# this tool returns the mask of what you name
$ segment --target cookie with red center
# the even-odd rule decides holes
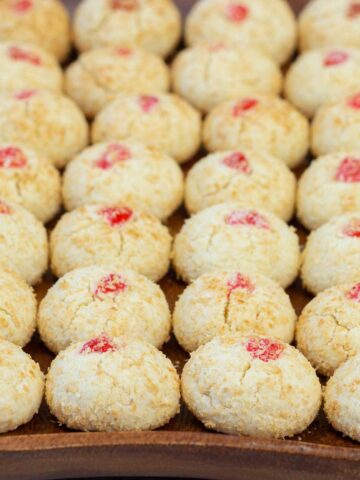
[[[282,76],[279,68],[273,60],[261,52],[253,49],[242,49],[234,47],[213,45],[209,46],[200,45],[180,51],[172,65],[172,80],[174,91],[187,100],[198,109],[204,113],[208,112],[218,104],[226,100],[238,98],[242,96],[256,94],[272,94],[277,95],[280,91],[282,84]]]
[[[145,277],[130,270],[116,270],[112,267],[91,266],[83,268],[76,269],[62,276],[47,293],[40,305],[38,316],[38,327],[42,340],[50,350],[56,353],[64,349],[72,343],[85,340],[89,338],[104,335],[111,337],[125,335],[140,338],[159,348],[168,340],[171,326],[169,307],[160,287],[149,280]]]
[[[4,0],[0,2],[0,16],[1,20],[0,31],[0,41],[11,42],[26,42],[45,50],[59,61],[64,61],[68,55],[71,46],[70,33],[70,21],[68,13],[62,2],[58,0]],[[42,74],[46,77],[46,72]]]
[[[296,336],[297,346],[321,375],[331,376],[338,367],[350,357],[360,352],[360,284],[345,283],[325,290],[317,295],[304,309],[297,325]]]
[[[177,96],[172,94],[144,95],[131,95],[119,94],[114,101],[107,105],[97,116],[92,127],[92,142],[96,143],[113,140],[124,141],[135,141],[154,148],[169,155],[179,163],[183,163],[191,159],[199,149],[201,142],[201,117],[198,111],[184,100]]]
[[[67,210],[71,210],[85,204],[104,202],[111,202],[117,205],[127,204],[149,211],[162,220],[168,218],[181,204],[183,196],[183,174],[176,162],[168,156],[143,145],[130,142],[113,142],[97,144],[81,152],[68,166],[64,175],[63,188],[64,205]]]
[[[311,147],[314,155],[319,156],[341,152],[355,152],[359,151],[360,145],[360,95],[357,88],[357,93],[338,100],[331,101],[323,105],[318,111],[314,119],[312,126],[312,143]]]
[[[126,336],[114,338],[108,335],[100,335],[72,345],[60,353],[52,363],[47,376],[46,387],[46,399],[51,411],[61,423],[72,429],[88,431],[130,431],[155,429],[165,425],[180,409],[180,388],[178,375],[170,360],[151,344]]]
[[[74,39],[78,50],[82,52],[99,47],[115,47],[128,48],[139,47],[164,58],[174,51],[180,39],[181,33],[181,21],[180,14],[174,3],[168,0],[85,0],[80,3],[75,11],[74,24]]]
[[[20,426],[29,422],[39,410],[43,395],[44,387],[44,376],[36,362],[18,346],[5,340],[0,339],[0,382],[7,387],[3,389],[2,398],[2,406],[3,412],[1,416],[0,427],[0,432],[5,433],[16,429]]]
[[[325,47],[341,46],[359,48],[360,46],[360,25],[359,21],[360,9],[360,2],[356,0],[331,0],[330,2],[326,0],[314,0],[307,3],[301,13],[299,20],[299,36],[300,50],[310,50]]]
[[[227,272],[217,271],[218,272],[204,274],[187,287],[177,301],[173,316],[173,323],[174,333],[181,346],[187,351],[192,352],[216,336],[236,332],[246,335],[255,334],[272,336],[286,342],[291,343],[294,335],[296,316],[288,296],[280,286],[270,279],[262,275],[231,271]]]
[[[58,168],[64,167],[74,156],[88,144],[88,126],[83,114],[73,101],[61,94],[44,90],[26,89],[10,94],[0,94],[0,143],[6,143],[23,144],[39,153]]]
[[[340,153],[327,155],[314,160],[303,174],[300,180],[297,195],[297,215],[301,222],[307,229],[312,230],[317,228],[329,221],[333,217],[347,213],[360,211],[360,157],[356,152],[350,153]]]
[[[169,268],[171,237],[167,229],[152,215],[132,207],[106,204],[96,204],[81,207],[66,214],[61,218],[52,233],[50,242],[51,250],[51,264],[53,272],[59,277],[76,268],[85,267],[92,265],[111,265],[115,270],[131,269],[155,281],[163,277]],[[123,291],[127,293],[127,288]]]
[[[246,336],[232,332],[214,338],[194,352],[184,368],[181,379],[182,395],[187,406],[196,417],[208,428],[221,432],[236,435],[247,435],[266,438],[279,438],[290,437],[305,430],[315,418],[320,408],[322,397],[321,386],[314,370],[306,358],[295,348],[272,337],[252,335]]]
[[[295,48],[296,40],[296,24],[294,15],[287,3],[280,0],[272,0],[270,6],[268,0],[209,0],[205,2],[197,2],[192,8],[186,20],[185,27],[185,39],[188,46],[212,44],[221,42],[230,46],[238,47],[239,45],[246,50],[255,48],[263,52],[279,64],[285,63],[291,56]]]
[[[56,92],[61,92],[63,85],[63,74],[55,58],[40,47],[29,43],[4,42],[0,44],[0,68],[2,72],[0,79],[0,93],[15,93],[23,90],[40,89],[44,89]]]
[[[207,150],[211,152],[249,148],[275,157],[283,161],[289,168],[294,168],[302,162],[309,149],[309,125],[307,119],[288,102],[274,96],[257,94],[223,102],[216,106],[206,117],[203,130],[203,141]]]
[[[258,208],[264,208],[274,213],[286,221],[290,220],[294,212],[296,181],[294,176],[283,162],[267,154],[249,149],[243,149],[236,151],[220,152],[209,155],[197,162],[191,169],[186,177],[185,190],[185,204],[190,214],[196,213],[210,206],[231,201],[236,202],[243,207]]]
[[[359,281],[360,244],[360,213],[350,213],[332,218],[329,222],[324,224],[316,230],[312,232],[308,239],[302,258],[302,263],[301,274],[305,287],[311,292],[316,294],[330,287],[344,283],[355,283]]]
[[[340,100],[359,91],[359,85],[356,80],[360,75],[360,53],[357,48],[345,47],[337,48],[331,47],[327,47],[309,51],[302,54],[298,58],[291,66],[286,76],[285,83],[285,94],[287,99],[292,103],[309,118],[313,117],[319,108],[329,101],[333,101]]]
[[[235,203],[223,203],[205,209],[188,219],[175,239],[173,253],[173,262],[176,272],[185,281],[190,283],[203,274],[212,272],[216,270],[232,270],[237,269],[241,272],[260,273],[268,276],[284,287],[290,285],[297,275],[299,264],[299,247],[298,238],[293,229],[273,214],[265,210],[250,210]]]
[[[142,94],[147,95],[167,92],[169,89],[170,77],[168,68],[161,58],[153,54],[137,48],[129,49],[121,48],[100,47],[84,53],[73,63],[67,68],[65,77],[66,83],[65,87],[68,94],[81,108],[89,118],[93,118],[99,111],[116,98],[119,93],[130,94]]]

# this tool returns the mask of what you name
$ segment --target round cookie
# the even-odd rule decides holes
[[[360,48],[360,2],[356,0],[311,0],[305,7],[300,14],[299,23],[299,42],[301,50],[307,50],[316,48],[341,45],[351,47]]]
[[[72,429],[88,431],[130,431],[155,429],[165,425],[180,409],[180,397],[179,378],[171,362],[165,355],[150,344],[126,337],[110,338],[104,335],[92,339],[85,343],[75,343],[59,354],[51,364],[46,380],[46,399],[51,411],[61,423]]]
[[[48,264],[48,249],[47,234],[45,229],[41,222],[34,217],[31,213],[18,205],[0,200],[0,263],[7,268],[14,270],[22,276],[29,284],[33,285],[39,282],[47,268]]]
[[[337,430],[348,436],[354,440],[360,442],[360,415],[359,411],[360,393],[360,355],[356,355],[345,362],[337,369],[334,375],[327,383],[324,394],[324,409],[328,420],[333,427]]]
[[[308,168],[303,174],[299,182],[297,197],[297,215],[302,224],[310,230],[316,229],[334,217],[342,214],[354,212],[360,212],[360,155],[348,153],[339,153],[322,157],[312,162]]]
[[[166,92],[169,88],[170,76],[168,68],[161,58],[155,55],[139,49],[113,48],[104,48],[100,47],[84,53],[66,69],[66,90],[68,94],[81,108],[89,118],[93,117],[120,93],[132,94],[153,94]]]
[[[75,13],[74,22],[74,38],[77,48],[81,51],[92,49],[99,46],[114,47],[139,47],[164,57],[168,56],[176,47],[180,39],[181,33],[181,20],[180,15],[172,0],[82,0],[79,4]]]
[[[296,278],[299,266],[299,240],[294,230],[277,217],[266,211],[245,209],[235,203],[227,203],[214,206],[206,209],[188,219],[175,239],[173,253],[173,263],[177,273],[184,281],[190,283],[202,274],[219,270],[238,270],[246,274],[261,273],[271,278],[284,287],[289,286]]]
[[[127,204],[149,211],[161,220],[165,220],[178,208],[182,201],[184,188],[183,175],[177,163],[170,157],[151,148],[140,144],[130,143],[109,142],[95,145],[83,151],[67,166],[63,181],[63,197],[66,210],[71,210],[85,204],[104,202],[118,204]]]
[[[56,354],[73,343],[86,340],[97,335],[104,333],[112,337],[126,335],[139,338],[159,348],[169,339],[170,325],[170,311],[164,295],[159,286],[153,283],[145,277],[129,270],[118,271],[110,267],[90,266],[69,272],[56,282],[54,286],[50,288],[40,305],[38,316],[38,327],[41,338],[48,348]]]
[[[29,88],[40,89],[44,89],[57,92],[61,91],[63,87],[63,77],[62,70],[53,56],[41,48],[33,44],[9,42],[0,43],[0,68],[2,73],[0,77],[0,92],[13,93]]]
[[[315,418],[321,405],[322,396],[320,383],[311,365],[299,351],[287,344],[271,338],[256,336],[245,337],[234,332],[214,339],[194,352],[184,368],[181,380],[182,394],[185,403],[195,416],[208,428],[224,433],[269,438],[273,437],[278,438],[291,437],[305,430]]]
[[[153,215],[123,206],[100,205],[84,206],[62,216],[51,234],[50,240],[51,256],[51,268],[56,276],[61,277],[66,273],[77,268],[93,265],[109,265],[115,270],[132,269],[156,282],[167,273],[169,266],[170,252],[172,239],[166,227],[161,224]]]
[[[63,167],[72,157],[86,146],[88,142],[88,126],[83,114],[73,101],[62,95],[38,90],[24,90],[12,95],[0,94],[0,143],[6,143],[25,144],[47,158],[59,168]]]
[[[37,306],[36,298],[31,288],[19,274],[4,267],[0,267],[0,338],[6,340],[22,347],[26,345],[30,340],[35,330]]]
[[[0,143],[0,190],[2,198],[22,206],[35,215],[41,222],[45,223],[49,221],[56,215],[60,208],[61,204],[61,178],[59,173],[56,168],[45,159],[37,155],[34,151],[23,146],[4,143]]]
[[[147,95],[131,95],[119,94],[116,99],[103,109],[95,119],[92,129],[92,142],[97,143],[112,140],[127,140],[139,142],[155,148],[168,154],[180,163],[185,162],[193,157],[200,147],[201,141],[201,116],[193,107],[176,95],[169,94]]]
[[[292,218],[294,211],[296,184],[295,176],[286,166],[283,162],[269,155],[249,149],[245,149],[241,151],[230,151],[211,154],[196,163],[189,172],[186,178],[185,191],[185,203],[188,211],[192,214],[216,204],[227,202],[236,202],[243,207],[264,208],[286,221]]]
[[[16,41],[32,43],[43,48],[53,55],[61,62],[67,58],[71,45],[70,21],[68,13],[61,1],[57,0],[2,0],[0,3],[0,16],[1,20],[0,29],[0,41]]]
[[[213,109],[206,118],[203,131],[203,140],[207,151],[231,150],[239,148],[252,148],[274,156],[278,158],[291,168],[298,166],[307,154],[309,146],[309,127],[307,119],[289,103],[279,98],[271,96],[254,95],[250,96],[224,102]]]
[[[316,294],[330,287],[346,283],[355,283],[360,281],[360,212],[335,217],[309,235],[306,246],[302,254],[302,258],[301,275],[304,285],[311,293]]]
[[[174,91],[187,100],[199,110],[203,112],[208,112],[218,104],[224,101],[246,95],[250,95],[254,93],[279,95],[282,85],[282,74],[277,65],[267,56],[260,51],[228,47],[223,44],[218,45],[206,46],[201,45],[181,51],[176,58],[172,66],[172,82]]]
[[[44,377],[38,364],[18,346],[4,340],[0,340],[0,384],[2,393],[1,397],[0,412],[0,433],[5,433],[16,429],[20,426],[30,421],[34,415],[38,412],[42,400],[44,387]]]
[[[348,98],[342,100],[327,103],[319,109],[313,121],[311,134],[312,142],[311,148],[314,156],[320,156],[332,153],[360,150],[360,93]]]
[[[216,336],[237,333],[244,335],[254,334],[271,336],[288,343],[292,342],[294,335],[296,315],[288,296],[281,287],[267,277],[258,274],[244,275],[238,272],[219,272],[203,274],[187,287],[176,303],[173,315],[173,325],[175,336],[182,347],[187,351],[192,352]]]
[[[291,66],[286,76],[285,83],[285,95],[287,99],[309,118],[313,117],[318,109],[327,102],[341,99],[355,93],[359,90],[360,66],[360,50],[353,48],[337,48],[333,47],[314,50],[303,53]]]
[[[287,2],[283,0],[201,0],[196,2],[187,18],[185,26],[185,37],[187,45],[210,44],[217,42],[221,42],[245,49],[256,47],[262,50],[280,64],[285,63],[291,56],[295,48],[297,32],[295,17]]]
[[[330,288],[318,294],[311,302],[307,304],[299,318],[296,331],[297,348],[306,356],[313,366],[321,375],[331,376],[338,367],[351,356],[360,353],[360,283],[356,284],[344,284]]]

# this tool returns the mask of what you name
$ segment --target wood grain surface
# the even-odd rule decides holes
[[[336,433],[326,421],[322,412],[308,430],[291,440],[274,441],[222,435],[208,432],[183,405],[181,411],[166,427],[154,432],[128,433],[82,433],[72,432],[59,425],[43,401],[39,414],[28,424],[9,434],[0,435],[0,479],[45,479],[108,476],[138,476],[183,477],[225,480],[229,479],[280,480],[360,479],[360,446]],[[41,366],[46,371],[53,357],[36,336],[26,350]],[[176,279],[174,273],[170,272],[161,283],[171,308],[185,286]],[[172,338],[164,350],[180,372],[188,357]],[[295,308],[298,314],[310,298],[298,282],[288,290]],[[167,222],[174,235],[180,229],[185,217],[185,211],[181,209]],[[55,279],[49,273],[37,290],[38,300],[42,298]],[[193,0],[178,0],[177,3],[185,15],[194,2]],[[290,1],[296,12],[300,11],[307,0]],[[307,234],[296,224],[303,244]],[[71,11],[77,2],[69,0],[65,2]]]

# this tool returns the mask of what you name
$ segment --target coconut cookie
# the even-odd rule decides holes
[[[60,175],[56,168],[45,159],[39,156],[32,150],[20,145],[6,144],[0,143],[0,191],[3,199],[19,204],[35,215],[41,221],[45,223],[52,219],[60,209],[61,203],[61,180]]]
[[[70,36],[70,20],[66,9],[61,1],[57,0],[2,0],[0,3],[0,16],[1,20],[0,29],[0,41],[17,41],[31,43],[43,48],[53,55],[61,62],[65,60],[70,50],[71,45]]]
[[[114,100],[117,94],[121,93],[132,94],[153,94],[166,92],[169,88],[170,78],[168,67],[160,57],[139,49],[117,48],[97,48],[83,54],[73,63],[69,66],[66,72],[66,90],[69,96],[78,104],[88,117],[92,118],[107,104]]]
[[[52,363],[47,376],[46,387],[46,399],[51,411],[60,422],[73,429],[87,431],[127,431],[156,429],[166,424],[180,411],[180,392],[178,375],[170,360],[162,353],[150,344],[127,337],[111,338],[103,334],[86,342],[75,343],[60,353]]]
[[[308,359],[316,370],[322,375],[331,376],[338,367],[351,356],[360,353],[360,283],[356,284],[344,284],[330,288],[318,294],[304,309],[299,319],[296,334],[297,347]]]
[[[302,261],[301,274],[304,285],[311,293],[316,294],[330,287],[345,283],[355,283],[360,281],[360,213],[353,213],[336,217],[316,230],[312,232],[308,238],[307,243],[302,255]]]
[[[315,156],[320,156],[332,153],[351,151],[356,151],[360,149],[360,93],[350,97],[339,101],[329,102],[319,109],[314,119],[312,126],[312,146],[311,144],[312,151]]]
[[[176,47],[181,37],[181,21],[180,14],[172,0],[82,0],[76,10],[74,20],[74,37],[77,48],[81,51],[92,49],[99,46],[114,47],[139,47],[164,57],[169,55]]]
[[[284,287],[289,286],[296,278],[299,266],[299,240],[294,230],[277,217],[267,211],[246,209],[234,203],[227,203],[208,208],[195,215],[186,221],[180,232],[175,238],[173,254],[173,261],[177,274],[185,281],[190,283],[201,275],[216,270],[238,270],[246,274],[261,273],[271,278]]]
[[[92,266],[74,270],[61,277],[47,293],[40,305],[38,317],[38,328],[42,339],[49,349],[56,353],[66,348],[72,343],[82,341],[97,335],[105,333],[113,337],[125,335],[142,339],[159,348],[169,339],[170,325],[170,311],[164,295],[160,287],[141,275],[131,271],[118,271],[112,268]]]
[[[290,220],[294,212],[296,181],[294,174],[279,160],[269,155],[249,149],[244,149],[240,151],[230,151],[211,154],[196,163],[189,172],[186,178],[185,197],[185,203],[189,213],[194,213],[216,204],[227,202],[236,202],[243,207],[264,208],[286,221]]]
[[[321,385],[311,365],[299,351],[287,344],[275,339],[259,336],[244,336],[232,333],[214,339],[194,352],[184,368],[181,381],[182,395],[187,406],[206,427],[224,433],[269,438],[278,438],[291,437],[305,430],[315,418],[321,405]]]
[[[292,65],[287,74],[285,82],[285,92],[286,98],[302,112],[310,118],[314,116],[317,110],[327,102],[341,99],[359,91],[360,65],[360,51],[354,48],[334,47],[314,50],[302,54]]]
[[[228,101],[220,104],[212,110],[205,120],[203,132],[203,139],[206,149],[211,152],[216,151],[250,148],[266,153],[278,158],[291,168],[298,166],[307,154],[309,146],[309,125],[307,119],[289,103],[282,99],[271,96],[252,95],[250,96]]]
[[[185,38],[188,45],[209,44],[216,42],[221,42],[245,49],[256,47],[271,57],[279,64],[285,63],[291,56],[295,47],[297,33],[295,17],[287,2],[280,0],[201,0],[194,5],[187,19],[185,27]]]
[[[172,80],[174,91],[187,100],[199,110],[203,112],[208,112],[218,104],[224,101],[253,93],[278,95],[282,86],[282,74],[277,65],[266,55],[261,52],[252,49],[248,50],[232,47],[228,47],[223,44],[205,46],[201,45],[181,51],[176,58],[172,67]]]
[[[327,222],[332,218],[342,214],[354,212],[360,212],[360,155],[352,154],[339,153],[337,154],[327,155],[312,162],[301,178],[299,184],[297,198],[297,215],[303,225],[310,230],[315,229]]]
[[[216,336],[231,333],[267,335],[277,338],[290,344],[294,337],[296,315],[288,296],[281,287],[267,277],[258,274],[244,275],[239,272],[218,272],[204,274],[187,287],[176,303],[173,317],[174,333],[181,346],[187,351],[192,352]]]
[[[25,144],[47,158],[57,167],[62,168],[77,153],[88,144],[88,126],[84,116],[74,102],[62,95],[38,90],[29,89],[18,92],[12,95],[0,95],[0,142],[5,143]]]
[[[0,432],[5,433],[16,429],[21,425],[28,423],[39,410],[43,395],[44,385],[44,377],[38,364],[18,346],[4,340],[0,340],[0,385],[1,389],[0,418]]]
[[[360,442],[360,417],[359,413],[360,393],[360,354],[344,362],[336,371],[333,377],[329,380],[325,390],[324,399],[325,399],[324,408],[327,418],[331,425],[337,430],[356,441]]]
[[[360,47],[360,3],[356,0],[311,0],[305,7],[301,13],[299,20],[300,50],[307,50],[322,47],[341,45],[358,48]]]
[[[107,202],[118,204],[127,204],[149,211],[162,220],[170,216],[181,204],[183,196],[183,175],[179,166],[172,158],[149,147],[134,143],[113,141],[92,146],[81,153],[69,164],[64,175],[63,188],[64,203],[67,210],[71,210],[85,204]]]
[[[92,130],[92,143],[114,140],[122,141],[126,140],[139,142],[157,149],[171,156],[180,163],[190,160],[199,149],[201,141],[201,116],[193,107],[176,95],[169,94],[147,95],[129,95],[119,94],[117,98],[102,110],[96,118]]]
[[[41,279],[48,266],[48,251],[47,234],[43,225],[29,212],[18,205],[0,200],[0,264],[17,272],[31,285],[38,283]]]
[[[0,77],[0,92],[13,93],[29,88],[40,89],[44,89],[57,92],[61,91],[63,87],[63,77],[62,70],[53,56],[41,48],[33,44],[9,42],[0,43],[0,69],[2,73]]]
[[[81,207],[64,215],[57,224],[50,237],[51,259],[51,266],[55,275],[59,277],[76,268],[94,265],[110,265],[115,270],[132,269],[156,282],[165,275],[169,268],[170,250],[172,240],[167,228],[160,223],[153,215],[124,206],[116,206],[100,204]]]
[[[11,342],[22,347],[26,345],[30,340],[35,330],[37,305],[36,299],[32,289],[19,274],[4,267],[0,267],[0,338]]]

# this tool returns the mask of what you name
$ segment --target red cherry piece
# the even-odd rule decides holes
[[[12,211],[9,205],[8,205],[4,202],[0,200],[0,215],[7,215],[12,213]]]
[[[117,227],[122,225],[127,222],[132,218],[133,214],[132,210],[127,207],[106,207],[101,209],[98,213],[113,227]]]
[[[81,354],[99,353],[100,354],[110,352],[114,352],[118,349],[116,346],[107,335],[103,334],[100,336],[90,340],[83,345],[80,351]]]
[[[27,52],[20,48],[15,46],[9,48],[8,55],[9,53],[10,58],[16,61],[23,61],[31,64],[35,66],[40,66],[42,63],[40,57],[30,52]]]
[[[22,150],[17,147],[10,146],[0,149],[0,168],[8,168],[17,169],[25,167],[27,163],[27,159]]]
[[[217,52],[226,49],[226,47],[224,43],[216,43],[218,44],[210,45],[208,48],[209,51],[212,52]]]
[[[239,23],[243,22],[247,18],[249,14],[249,10],[246,6],[239,3],[231,3],[227,8],[226,12],[227,18],[231,21],[235,23]]]
[[[349,106],[354,109],[360,110],[360,93],[352,97],[348,102],[348,106]]]
[[[335,66],[346,63],[349,58],[349,54],[345,52],[339,50],[337,51],[333,51],[327,54],[324,59],[324,66],[329,67]]]
[[[111,8],[114,10],[134,11],[137,7],[137,1],[135,0],[112,0],[111,3]]]
[[[116,51],[117,54],[121,56],[130,56],[132,54],[132,50],[128,48],[117,48]]]
[[[343,229],[343,233],[346,237],[355,238],[359,238],[360,240],[360,219],[353,221]]]
[[[141,96],[139,99],[140,106],[143,112],[146,113],[150,113],[155,107],[159,102],[158,98],[154,96]]]
[[[353,19],[354,19],[360,16],[360,2],[355,2],[357,3],[353,3],[349,6],[347,14],[348,18]]]
[[[96,288],[94,293],[95,297],[99,298],[103,295],[112,294],[117,294],[125,290],[127,286],[126,282],[121,276],[117,274],[111,273],[101,279]]]
[[[335,178],[337,182],[351,183],[355,183],[360,182],[360,158],[354,158],[348,157],[343,160],[339,166],[336,174]]]
[[[250,99],[245,99],[238,103],[233,107],[233,116],[236,117],[240,116],[247,112],[247,111],[251,110],[257,106],[259,102],[255,99],[252,99],[248,98]]]
[[[101,158],[95,161],[95,166],[103,170],[107,170],[111,168],[116,164],[131,159],[131,153],[129,149],[123,145],[119,144],[112,144],[107,147],[105,152]]]
[[[19,0],[15,2],[14,2],[12,8],[13,6],[13,10],[17,12],[22,13],[26,12],[32,8],[32,0]]]
[[[266,363],[279,359],[284,349],[283,345],[272,340],[267,338],[250,338],[245,345],[246,350],[251,354],[252,358],[261,360]]]
[[[14,99],[15,98],[19,100],[26,100],[30,98],[36,94],[36,91],[34,90],[23,90],[25,91],[18,92],[18,93],[14,95]]]
[[[247,174],[251,174],[252,171],[250,167],[247,159],[245,155],[239,152],[234,152],[236,153],[231,154],[223,159],[222,162],[224,165],[232,169],[237,170],[243,173]]]
[[[246,291],[250,293],[253,292],[255,287],[250,280],[246,277],[239,273],[237,273],[233,278],[229,279],[227,283],[228,291],[228,297],[230,297],[233,291],[237,290],[241,290]]]
[[[351,300],[355,301],[358,303],[360,303],[360,283],[354,285],[352,289],[346,294],[346,297]]]
[[[256,228],[269,230],[270,226],[266,218],[262,215],[255,211],[238,210],[240,211],[235,211],[228,215],[225,219],[226,224],[234,226],[240,225],[254,227]]]

